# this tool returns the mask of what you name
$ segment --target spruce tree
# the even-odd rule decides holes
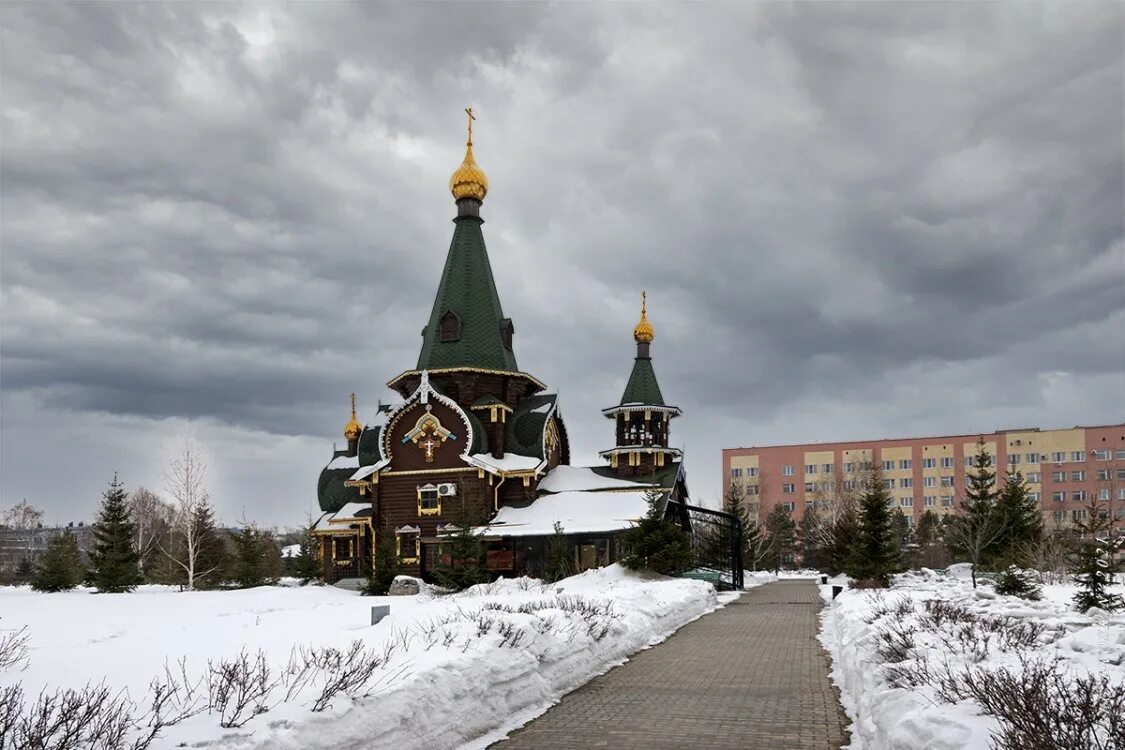
[[[1023,557],[1025,549],[1041,540],[1044,528],[1039,502],[1033,500],[1023,476],[1017,471],[1009,471],[995,501],[994,512],[1002,529],[993,549],[993,560],[1001,565],[1024,565]]]
[[[807,508],[798,527],[798,535],[802,553],[802,567],[812,569],[819,569],[822,564],[822,557],[819,539],[819,531],[820,519],[814,508]]]
[[[35,566],[28,558],[22,558],[15,568],[15,579],[18,584],[22,584],[29,583],[35,574]]]
[[[299,543],[298,554],[291,558],[291,572],[303,585],[322,576],[322,572],[318,554],[319,550],[318,540],[312,533],[312,526],[303,530]],[[393,539],[391,543],[393,557]]]
[[[1035,572],[1022,570],[1014,565],[1009,565],[1000,575],[997,579],[995,589],[996,593],[1004,595],[1010,595],[1034,601],[1041,599],[1041,589],[1035,577]]]
[[[89,579],[98,592],[109,593],[128,592],[143,582],[139,566],[140,556],[134,547],[135,529],[127,503],[127,493],[116,475],[103,495],[103,501],[98,518],[93,527],[94,547],[91,553],[91,568]]]
[[[556,520],[553,525],[554,533],[547,541],[547,553],[543,568],[543,579],[548,582],[555,582],[573,575],[575,571],[574,557],[574,545],[566,535],[562,523]]]
[[[388,594],[389,589],[398,573],[398,557],[393,533],[388,529],[379,532],[376,537],[376,545],[371,574],[361,589],[362,595],[375,596],[383,596]]]
[[[858,533],[859,527],[858,517],[853,504],[849,503],[837,515],[831,529],[830,542],[822,547],[821,552],[822,569],[825,573],[835,576],[845,571],[848,563],[851,545]]]
[[[623,542],[629,553],[621,561],[624,566],[632,570],[647,569],[661,574],[673,576],[682,574],[692,566],[694,559],[690,535],[676,523],[664,517],[664,491],[654,486],[646,492],[648,511],[645,516],[623,535]]]
[[[460,590],[486,581],[490,578],[486,568],[484,543],[476,530],[482,523],[481,515],[476,509],[475,497],[465,497],[465,486],[459,494],[460,504],[455,510],[454,530],[441,545],[442,554],[434,572],[435,579],[440,586],[456,590]]]
[[[852,579],[875,581],[884,586],[889,584],[890,576],[901,569],[901,555],[899,543],[895,536],[890,505],[892,497],[884,485],[881,474],[875,472],[860,500],[858,531],[850,548],[846,572]]]
[[[278,572],[275,560],[277,549],[271,535],[261,529],[254,523],[245,523],[240,531],[234,534],[232,538],[234,554],[228,578],[240,588],[247,588],[261,586],[276,580]]]
[[[1077,610],[1083,613],[1093,607],[1112,612],[1125,608],[1125,600],[1119,595],[1109,592],[1108,587],[1113,584],[1113,576],[1116,569],[1114,558],[1116,540],[1110,536],[1111,520],[1108,513],[1095,499],[1086,507],[1086,517],[1075,524],[1083,538],[1074,556],[1074,580],[1081,588],[1074,598]]]
[[[796,523],[791,517],[791,511],[785,506],[779,503],[773,507],[767,516],[764,524],[769,546],[768,562],[771,569],[777,574],[783,564],[788,562],[797,542],[796,531]]]
[[[82,564],[76,538],[67,529],[51,539],[32,580],[32,588],[37,591],[46,592],[54,592],[73,589],[83,580],[86,572]]]
[[[197,546],[197,552],[194,569],[195,573],[194,588],[214,588],[221,584],[228,558],[224,534],[217,529],[211,507],[206,503],[202,503],[196,508],[192,522]]]

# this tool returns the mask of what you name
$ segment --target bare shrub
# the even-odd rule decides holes
[[[912,661],[887,664],[884,668],[883,674],[892,687],[912,690],[924,686],[931,685],[936,679],[928,659],[923,654]]]
[[[1105,674],[1070,677],[1055,662],[1036,659],[1021,661],[1021,669],[1014,670],[1003,667],[994,670],[976,669],[954,672],[948,668],[939,680],[938,694],[941,699],[951,703],[970,698],[976,701],[985,712],[996,717],[1002,726],[992,739],[993,750],[1026,750],[1030,748],[1050,748],[1060,750],[1121,750],[1125,743],[1125,684],[1111,682]]]
[[[331,701],[338,695],[346,695],[354,698],[367,696],[378,682],[373,682],[377,673],[388,665],[396,649],[395,642],[387,642],[381,651],[366,648],[361,640],[355,640],[346,651],[330,647],[305,650],[305,658],[314,664],[319,679],[323,679],[320,694],[314,699],[312,710],[319,713],[331,705]]]
[[[916,628],[900,620],[894,620],[889,624],[877,631],[876,636],[878,642],[876,650],[883,662],[892,663],[901,662],[909,658],[910,652],[915,646]]]
[[[255,657],[250,657],[244,650],[232,660],[208,661],[209,710],[219,714],[220,725],[225,728],[241,727],[254,716],[267,711],[272,707],[269,702],[271,695],[281,682],[280,678],[275,676],[268,663],[264,652],[259,650]]]
[[[950,623],[958,623],[975,622],[979,619],[978,615],[966,606],[944,600],[926,600],[923,604],[923,615],[921,623],[925,629],[940,630]]]
[[[22,687],[18,684],[0,688],[0,750],[6,750],[10,747],[16,749],[15,730],[24,703]]]
[[[28,655],[29,651],[28,647],[29,633],[25,626],[15,630],[0,631],[0,671],[12,669],[26,669],[29,663]]]

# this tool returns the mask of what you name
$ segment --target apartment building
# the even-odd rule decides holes
[[[1067,525],[1086,516],[1085,506],[1095,497],[1102,502],[1120,527],[1125,530],[1125,423],[1064,429],[1027,428],[989,433],[723,449],[723,492],[734,482],[741,484],[761,520],[778,504],[784,504],[798,521],[818,500],[825,500],[852,487],[865,464],[877,465],[896,504],[914,524],[924,511],[953,512],[964,491],[967,471],[971,471],[979,437],[983,439],[1002,476],[1008,466],[1021,472],[1041,506],[1047,526]]]

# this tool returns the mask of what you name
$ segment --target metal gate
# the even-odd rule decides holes
[[[682,503],[669,500],[669,514],[677,516],[681,524],[686,526],[690,532],[694,559],[692,568],[684,573],[684,577],[706,580],[723,590],[741,590],[743,586],[743,532],[741,520],[737,516],[721,511]]]

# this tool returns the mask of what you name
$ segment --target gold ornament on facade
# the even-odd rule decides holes
[[[647,319],[647,293],[642,291],[642,306],[641,317],[639,322],[634,329],[634,338],[637,343],[650,343],[654,337],[654,329]]]
[[[358,421],[356,415],[356,397],[354,393],[351,396],[351,416],[344,429],[344,436],[349,441],[358,440],[362,431],[362,426]]]
[[[473,198],[483,202],[488,190],[488,182],[487,177],[475,160],[472,149],[472,124],[475,119],[471,106],[465,110],[468,116],[468,137],[466,154],[462,163],[450,178],[449,187],[455,199]]]

